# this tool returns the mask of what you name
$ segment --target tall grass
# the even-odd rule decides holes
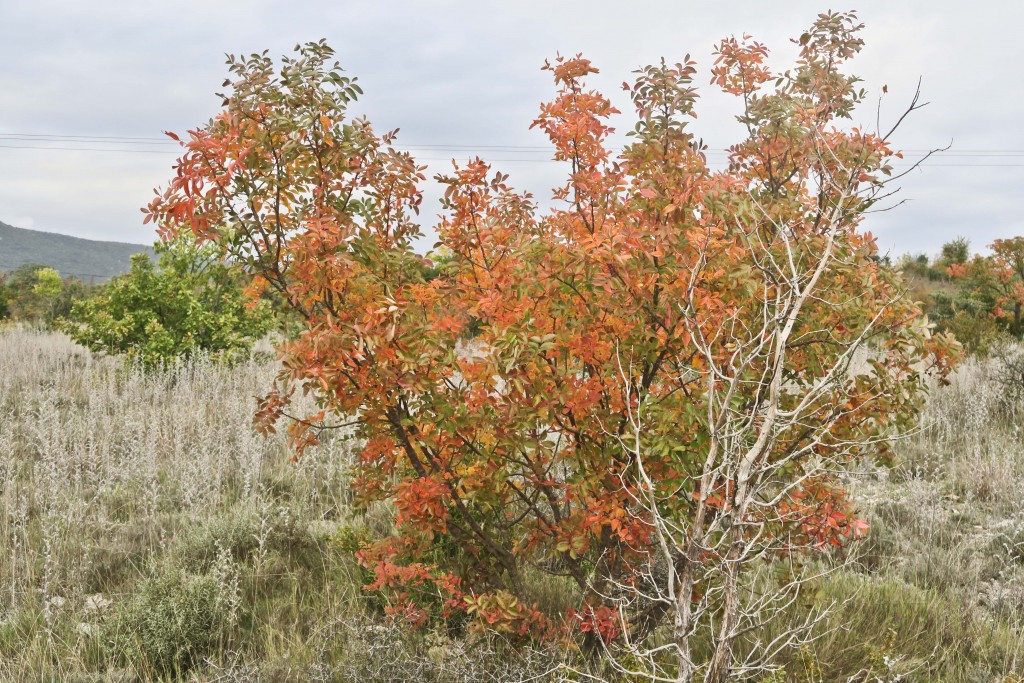
[[[892,469],[868,466],[850,475],[849,486],[871,530],[866,540],[850,549],[853,561],[841,572],[820,583],[813,598],[817,604],[836,603],[816,642],[806,651],[818,680],[895,680],[948,681],[1019,681],[1024,665],[1024,415],[1021,387],[1006,384],[1002,359],[995,357],[985,360],[971,358],[959,368],[950,386],[933,390],[917,431],[896,443],[897,463]],[[796,661],[789,670],[805,672]]]
[[[293,464],[283,438],[256,436],[250,425],[256,397],[267,389],[276,367],[266,351],[230,368],[200,359],[148,373],[89,353],[60,335],[12,327],[0,330],[0,681],[117,681],[144,680],[238,681],[513,681],[539,677],[557,663],[551,653],[514,652],[489,639],[466,640],[445,632],[411,633],[382,621],[376,599],[360,588],[368,579],[351,557],[358,540],[388,529],[386,510],[356,513],[349,504],[346,472],[353,448],[349,434],[336,434]],[[837,604],[812,646],[792,657],[780,679],[799,681],[865,680],[1010,681],[1024,669],[1024,403],[999,381],[999,360],[967,362],[950,387],[934,391],[921,429],[898,444],[899,463],[892,469],[869,467],[852,474],[849,485],[872,528],[868,538],[849,550],[855,562],[817,584],[800,609]]]
[[[140,592],[157,585],[162,575],[177,572],[213,579],[229,628],[219,629],[217,646],[196,654],[201,660],[236,648],[286,660],[292,650],[306,655],[306,626],[327,611],[351,616],[358,609],[360,577],[346,554],[330,547],[336,530],[351,523],[344,474],[349,455],[347,440],[338,437],[291,465],[283,439],[258,437],[250,427],[255,395],[265,390],[274,372],[273,362],[259,356],[229,368],[199,359],[150,373],[90,354],[58,335],[10,327],[0,333],[0,543],[0,674],[3,680],[54,680],[118,668],[149,676],[144,650],[107,647],[115,628],[128,629]]]

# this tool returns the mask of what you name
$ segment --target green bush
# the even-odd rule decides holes
[[[86,298],[91,288],[74,277],[62,278],[58,270],[39,264],[26,264],[9,273],[0,275],[0,319],[9,318],[50,327],[59,319],[70,312],[75,301]]]
[[[265,301],[257,301],[254,306],[243,290],[241,276],[236,268],[225,262],[210,247],[199,247],[187,239],[156,246],[160,261],[156,267],[144,253],[133,256],[130,272],[109,282],[99,295],[75,304],[63,329],[77,342],[95,351],[129,355],[149,367],[203,351],[230,358],[248,350],[254,340],[269,331],[273,314]]]
[[[193,668],[215,652],[228,622],[228,608],[220,598],[220,589],[215,577],[191,575],[178,570],[170,570],[143,583],[133,600],[116,615],[110,626],[109,640],[119,655],[138,668],[147,668],[162,674],[180,674]]]
[[[960,310],[953,314],[942,326],[945,331],[951,332],[970,354],[987,357],[994,348],[1012,337],[995,318],[985,313],[973,313],[966,310]]]

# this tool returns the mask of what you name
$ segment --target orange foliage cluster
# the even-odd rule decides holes
[[[678,525],[705,499],[713,514],[729,507],[733,482],[712,478],[706,489],[698,481],[708,447],[707,403],[733,360],[762,341],[787,284],[766,275],[773,264],[805,283],[822,252],[835,253],[794,329],[785,378],[796,386],[813,381],[870,327],[873,372],[851,379],[858,399],[838,406],[822,399],[808,408],[803,426],[776,435],[764,464],[806,447],[808,458],[831,453],[850,440],[879,438],[906,424],[919,400],[921,367],[946,371],[955,354],[947,339],[929,336],[914,305],[901,299],[899,277],[876,260],[875,240],[858,228],[869,192],[895,155],[884,138],[838,126],[857,98],[852,79],[837,69],[860,45],[842,22],[802,37],[798,71],[774,86],[763,45],[730,39],[720,43],[712,82],[745,100],[749,138],[732,147],[727,169],[710,168],[704,146],[686,129],[697,98],[693,62],[645,67],[626,88],[637,112],[631,145],[615,156],[607,146],[614,106],[585,82],[597,70],[583,57],[560,58],[546,65],[558,90],[534,121],[569,172],[546,213],[478,158],[436,178],[445,188],[437,239],[445,257],[434,264],[413,251],[424,169],[362,119],[347,120],[344,110],[358,90],[321,43],[307,46],[279,73],[265,55],[232,62],[233,89],[225,110],[206,127],[190,132],[175,177],[147,208],[165,236],[185,231],[221,245],[257,277],[255,289],[274,288],[304,317],[303,333],[281,344],[282,382],[314,393],[324,412],[303,419],[293,434],[299,450],[312,443],[326,415],[358,416],[365,444],[352,483],[359,500],[393,503],[398,536],[365,547],[358,556],[375,577],[369,588],[390,594],[392,612],[417,625],[459,611],[515,634],[543,633],[564,619],[526,606],[524,571],[529,567],[572,578],[585,596],[582,609],[563,622],[610,640],[620,635],[623,623],[601,590],[612,582],[628,584],[651,553],[652,519],[639,500],[649,492],[636,476],[639,458]],[[864,531],[848,512],[839,488],[799,488],[773,508],[769,530],[781,538],[800,532],[819,548]],[[277,391],[261,402],[258,423],[268,430],[287,408],[289,392]],[[765,389],[751,365],[734,407],[755,406]],[[622,438],[641,406],[646,426],[638,449]]]

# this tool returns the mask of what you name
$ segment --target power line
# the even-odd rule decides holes
[[[473,152],[550,153],[554,147],[501,146],[493,145],[481,145],[477,146],[467,145],[456,146],[436,145],[396,145],[397,148],[408,151],[441,152]],[[951,157],[974,158],[986,157],[1005,158],[1024,157],[1024,151],[1012,150],[992,150],[936,152],[932,150],[901,150],[902,154],[918,154],[922,155],[931,153],[937,158],[947,158]],[[172,153],[178,150],[132,150],[119,148],[70,147],[30,145],[0,145],[0,147],[14,149],[33,149],[67,151],[86,151],[135,152],[142,151],[154,153]],[[0,135],[0,141],[21,142],[47,142],[74,143],[79,141],[70,139],[24,140]],[[729,155],[729,150],[704,150],[703,154],[718,156]],[[99,140],[99,144],[140,144],[138,143],[114,142],[105,143]],[[620,151],[624,148],[608,147],[608,151]],[[152,146],[157,143],[141,143],[141,146]],[[168,144],[178,147],[177,142]]]
[[[0,148],[45,151],[78,151],[101,152],[157,154],[172,154],[175,152],[168,150],[143,150],[121,149],[88,148],[82,147],[48,147],[28,146],[0,145]]]
[[[177,153],[178,143],[161,138],[121,136],[38,134],[32,133],[0,133],[0,142],[23,142],[29,144],[0,144],[0,148],[8,149],[67,152],[71,151],[168,155]],[[1021,163],[977,163],[969,160],[978,159],[1003,159],[1014,161],[1019,157],[1024,157],[1024,150],[1003,149],[983,149],[942,151],[914,149],[902,151],[906,154],[923,155],[931,153],[934,160],[921,164],[928,167],[999,168],[1024,167]],[[401,150],[408,151],[468,153],[482,152],[524,154],[551,153],[554,147],[548,146],[516,145],[476,145],[464,143],[398,145]],[[510,158],[488,159],[491,163],[559,163],[553,158]],[[703,150],[707,156],[720,160],[730,151],[723,149]],[[444,162],[453,160],[447,157],[425,157],[416,160],[427,162]],[[160,145],[175,147],[175,149],[131,149],[126,147],[151,147]],[[89,146],[70,146],[78,143],[96,145],[120,145],[117,147]],[[893,162],[898,165],[914,163],[913,159]],[[609,148],[609,151],[621,151],[622,148]],[[958,159],[951,164],[943,159]],[[47,143],[63,143],[56,146]]]
[[[0,149],[11,149],[41,151],[65,151],[88,152],[144,154],[153,154],[172,155],[174,151],[156,150],[110,149],[83,147],[47,147],[4,145],[0,144]],[[971,167],[1006,168],[1024,167],[1022,163],[955,163],[925,162],[918,164],[922,167],[934,167],[967,168]],[[539,159],[517,158],[496,159],[490,158],[484,160],[489,163],[530,163],[534,164],[565,163],[565,161],[552,159]],[[416,161],[433,162],[453,162],[453,157],[417,157]],[[914,159],[895,162],[899,166],[916,163]]]
[[[0,137],[6,137],[10,136],[17,137],[46,139],[49,138],[80,138],[90,140],[135,141],[151,141],[175,144],[174,142],[163,137],[146,137],[112,136],[82,135],[74,134],[44,134],[22,133],[0,133]]]
[[[76,151],[124,153],[173,154],[172,150],[114,149],[89,147],[35,146],[7,145],[0,144],[0,148],[43,151]],[[565,161],[548,158],[541,159],[535,158],[514,158],[496,159],[490,158],[485,161],[500,163],[513,162],[538,163],[554,163]],[[993,157],[1010,159],[1023,156],[1024,154],[1007,155],[980,154],[976,155],[958,155],[962,158]],[[960,163],[948,164],[938,164],[932,163],[928,165],[967,166],[1016,166],[1024,164],[964,164]],[[417,160],[424,161],[451,161],[452,157],[418,157]],[[464,150],[448,150],[436,149],[428,151],[451,151],[455,152],[466,151],[486,151],[475,148],[469,148]],[[911,163],[914,159],[896,160],[895,164]],[[724,155],[726,152],[712,152],[709,154]],[[934,156],[941,160],[944,156]],[[491,150],[508,152],[509,150]]]
[[[104,136],[90,135],[66,134],[1,133],[0,140],[18,140],[22,139],[26,142],[59,142],[94,141],[104,144],[133,144],[147,146],[158,145],[180,146],[177,142],[161,137]],[[399,144],[404,149],[436,150],[443,151],[495,151],[548,152],[552,150],[551,145],[485,144],[459,143]],[[1024,156],[1024,150],[1008,149],[953,149],[942,151],[931,149],[903,149],[902,153],[921,154],[935,152],[945,156]],[[713,149],[704,151],[710,154],[726,154],[729,150],[721,149]],[[610,150],[621,150],[621,147],[611,147]]]

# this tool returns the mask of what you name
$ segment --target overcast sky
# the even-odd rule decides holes
[[[561,172],[542,150],[487,150],[487,146],[538,147],[547,141],[529,126],[540,102],[552,96],[551,76],[538,70],[547,57],[583,52],[602,72],[592,81],[626,112],[630,111],[619,85],[639,66],[663,57],[676,62],[689,52],[698,62],[701,101],[694,130],[714,149],[737,142],[736,103],[706,86],[712,46],[723,36],[749,33],[772,49],[772,66],[787,69],[795,52],[788,39],[799,35],[820,11],[855,9],[865,24],[866,47],[849,69],[864,79],[870,102],[855,119],[873,125],[875,100],[883,84],[889,87],[881,108],[883,122],[897,117],[913,95],[919,76],[928,106],[908,119],[895,141],[909,155],[952,143],[952,148],[903,181],[901,196],[910,201],[893,211],[871,216],[868,226],[885,250],[935,253],[944,241],[963,234],[979,250],[994,239],[1024,233],[1024,128],[1023,124],[1024,3],[1005,1],[853,2],[848,3],[682,0],[603,2],[445,0],[284,2],[211,0],[164,2],[0,0],[0,221],[21,227],[99,239],[149,243],[155,237],[138,210],[171,175],[176,148],[157,142],[164,130],[182,132],[206,122],[218,109],[225,53],[289,52],[295,43],[326,38],[366,92],[355,111],[368,115],[379,131],[400,127],[399,143],[414,147],[433,172],[477,152],[511,175],[511,182],[544,200]],[[437,213],[436,192],[429,192],[423,222],[429,226]]]

